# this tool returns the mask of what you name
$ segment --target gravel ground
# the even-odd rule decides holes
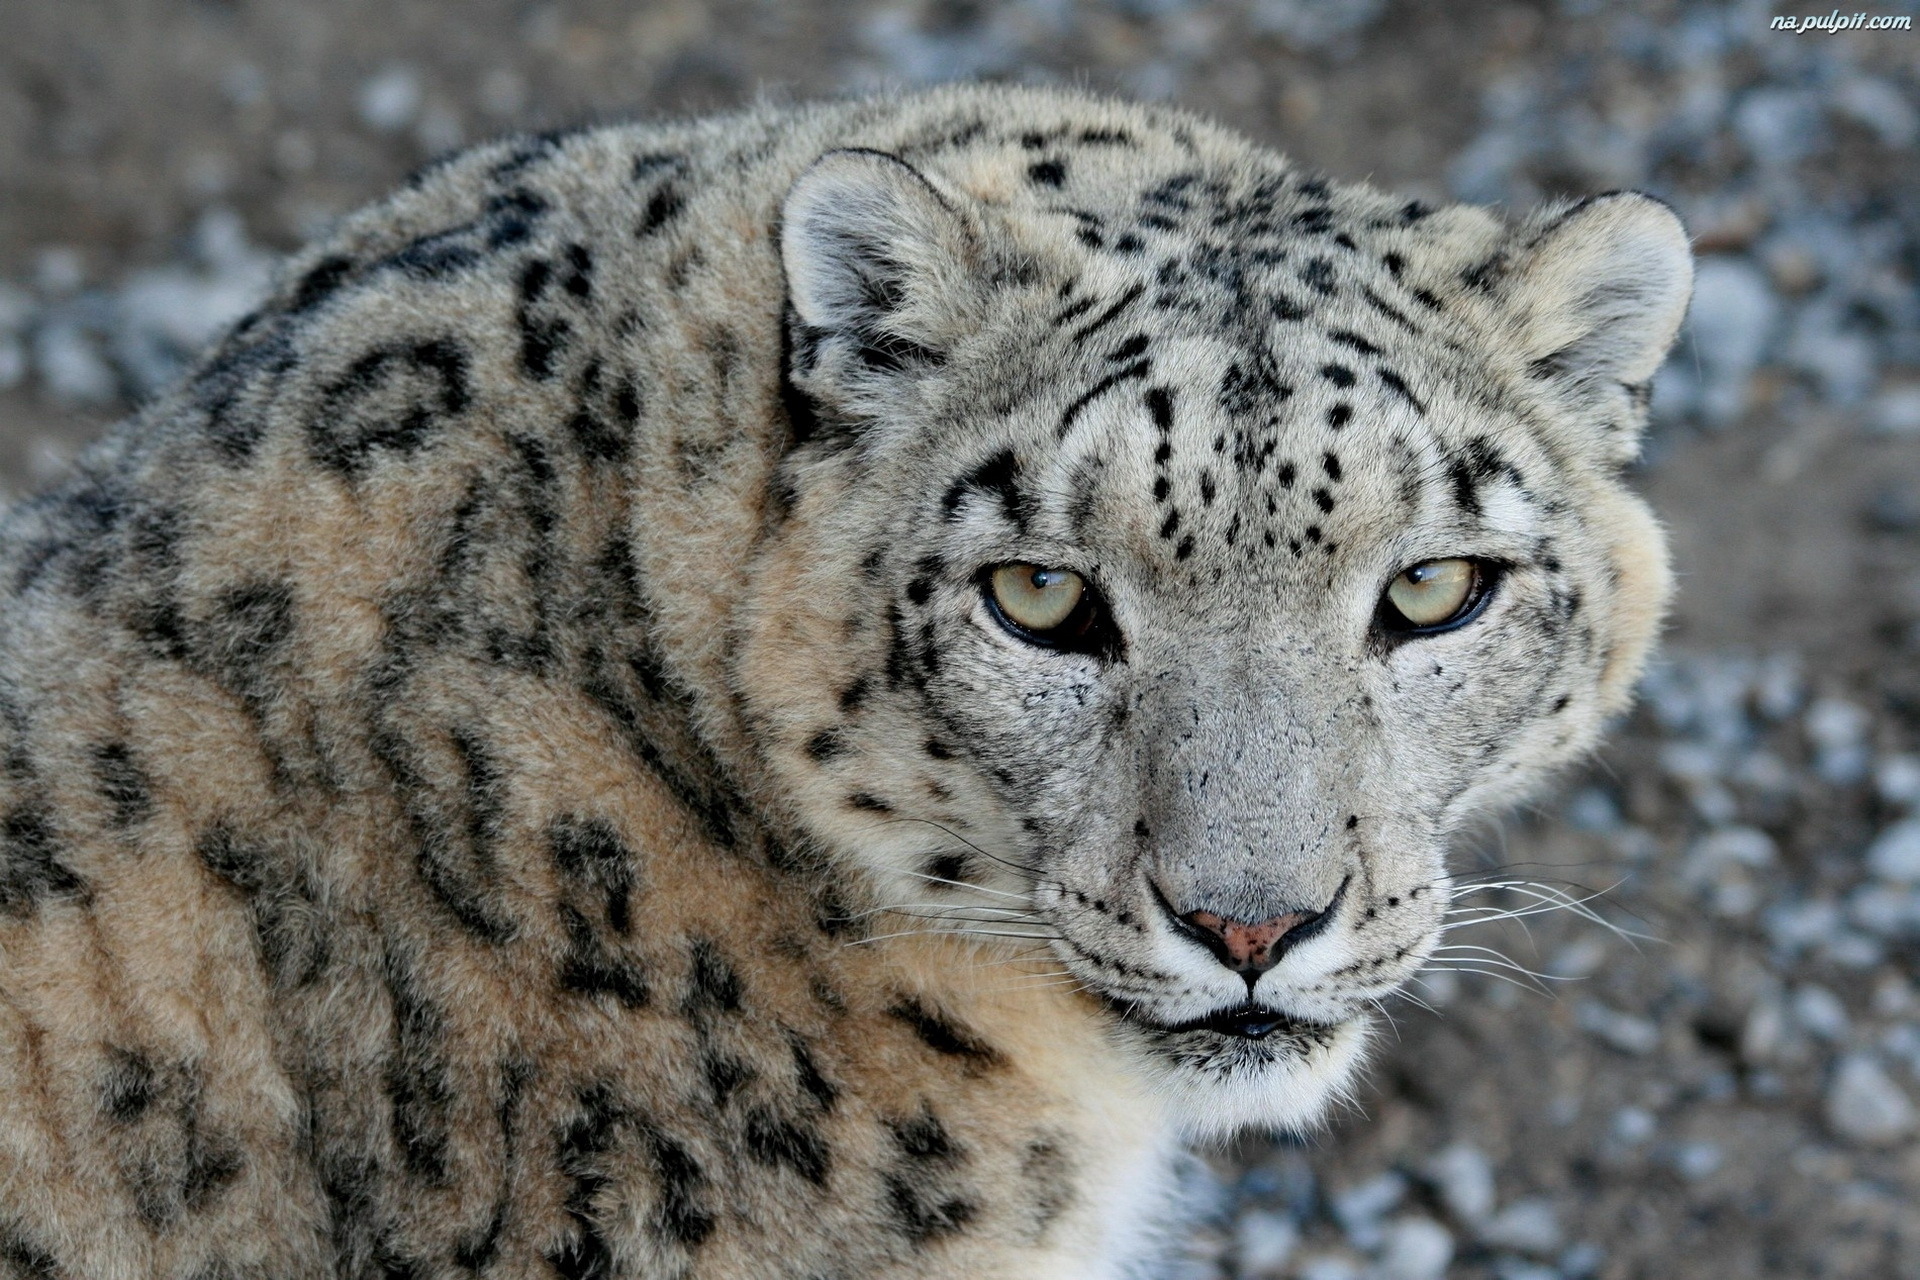
[[[7,0],[0,68],[0,492],[21,492],[56,474],[82,442],[159,385],[259,292],[274,257],[436,152],[507,129],[963,77],[1085,84],[1199,107],[1327,171],[1425,195],[1514,203],[1633,185],[1669,198],[1688,220],[1703,258],[1689,332],[1655,388],[1658,423],[1641,480],[1673,531],[1683,591],[1664,660],[1601,758],[1556,794],[1465,845],[1458,866],[1469,884],[1445,960],[1393,1016],[1376,1069],[1325,1133],[1218,1153],[1194,1184],[1213,1218],[1194,1243],[1191,1276],[1358,1280],[1686,1277],[1920,1277],[1920,377],[1920,32],[1782,33],[1759,6],[1167,0],[573,2],[337,0]]]

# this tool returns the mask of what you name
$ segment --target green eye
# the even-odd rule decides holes
[[[1448,558],[1419,563],[1403,571],[1388,585],[1382,605],[1382,623],[1390,629],[1401,631],[1425,631],[1442,629],[1470,618],[1485,595],[1486,576],[1477,562],[1462,558]]]
[[[1012,564],[993,570],[990,581],[992,597],[1001,614],[1021,630],[1043,636],[1060,630],[1075,617],[1087,595],[1086,584],[1079,575],[1069,570],[1049,568],[1028,564]]]

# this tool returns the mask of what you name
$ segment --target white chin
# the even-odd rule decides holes
[[[1303,1132],[1320,1126],[1331,1104],[1345,1098],[1372,1035],[1372,1020],[1365,1015],[1358,1015],[1309,1043],[1298,1043],[1278,1034],[1267,1040],[1220,1039],[1218,1049],[1205,1055],[1148,1051],[1144,1065],[1153,1089],[1167,1102],[1169,1115],[1191,1142],[1226,1139],[1246,1130]]]

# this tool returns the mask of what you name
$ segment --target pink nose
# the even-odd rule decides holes
[[[1288,949],[1287,937],[1324,914],[1318,911],[1294,911],[1254,923],[1230,920],[1209,911],[1196,910],[1178,917],[1191,928],[1228,969],[1245,974],[1261,974],[1276,965]]]

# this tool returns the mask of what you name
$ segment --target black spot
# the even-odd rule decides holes
[[[1073,1180],[1073,1162],[1056,1139],[1036,1138],[1027,1144],[1021,1158],[1021,1175],[1028,1185],[1028,1197],[1034,1213],[1036,1228],[1042,1230],[1072,1204],[1076,1196]]]
[[[629,441],[626,434],[614,429],[587,408],[581,407],[568,422],[568,431],[580,453],[591,462],[614,463],[624,460],[629,450]]]
[[[152,806],[150,780],[125,743],[112,743],[96,748],[93,754],[99,788],[111,811],[110,821],[115,827],[125,828],[143,820],[150,814]]]
[[[1421,200],[1412,200],[1401,209],[1400,217],[1403,223],[1412,224],[1421,220],[1430,215],[1432,211],[1430,207]]]
[[[114,1048],[109,1051],[109,1067],[102,1086],[102,1109],[110,1119],[119,1124],[130,1124],[138,1120],[153,1103],[158,1092],[154,1066],[144,1055],[130,1050]]]
[[[1557,714],[1565,710],[1570,703],[1570,695],[1563,694],[1556,699],[1550,710],[1550,714]]]
[[[871,691],[871,682],[868,677],[862,676],[857,678],[838,695],[838,704],[843,712],[851,713],[857,711],[865,702]]]
[[[324,918],[316,902],[316,892],[293,850],[284,846],[243,840],[224,824],[216,824],[202,833],[195,845],[196,856],[209,871],[247,897],[261,961],[275,987],[301,987],[316,979],[326,964],[330,951]]]
[[[966,1060],[971,1067],[983,1068],[998,1065],[1000,1058],[999,1052],[973,1034],[932,1010],[915,997],[906,997],[889,1010],[889,1014],[909,1026],[923,1043],[941,1054]]]
[[[1215,484],[1211,473],[1203,472],[1200,481],[1200,491],[1204,506],[1211,506],[1215,500],[1216,494]]]
[[[324,258],[303,274],[296,286],[289,304],[289,312],[296,314],[310,310],[318,306],[334,294],[350,274],[354,264],[351,259],[333,254]]]
[[[1063,185],[1065,178],[1065,163],[1059,159],[1049,159],[1031,164],[1027,171],[1028,180],[1036,184],[1057,188]]]
[[[806,1041],[796,1034],[789,1034],[789,1040],[794,1060],[796,1081],[821,1115],[830,1114],[836,1106],[840,1091],[825,1075],[814,1058]]]
[[[0,1218],[0,1262],[6,1263],[20,1280],[61,1280],[63,1273],[55,1257],[26,1236],[22,1227],[8,1219]]]
[[[1243,418],[1270,411],[1274,404],[1290,398],[1293,389],[1279,380],[1277,373],[1265,357],[1257,357],[1246,364],[1231,362],[1222,377],[1218,399],[1221,409],[1231,417]]]
[[[943,743],[935,739],[928,739],[924,745],[925,753],[932,758],[944,760],[953,758],[953,751]]]
[[[1149,338],[1144,334],[1138,334],[1133,337],[1109,354],[1107,358],[1110,363],[1123,363],[1134,359],[1144,353],[1150,344]]]
[[[1342,479],[1342,469],[1340,461],[1337,455],[1331,452],[1326,452],[1323,456],[1323,470],[1330,480],[1337,482]]]
[[[1181,525],[1181,513],[1177,507],[1171,507],[1159,530],[1158,536],[1163,540],[1169,540]]]
[[[644,974],[632,958],[612,953],[596,934],[587,918],[571,905],[560,904],[559,912],[568,940],[559,973],[559,984],[564,990],[584,996],[609,996],[627,1009],[643,1008],[650,1002],[651,994]]]
[[[1156,477],[1153,489],[1154,497],[1157,503],[1165,503],[1170,493],[1170,482],[1167,476],[1161,475]]]
[[[1380,355],[1381,348],[1358,334],[1344,330],[1334,330],[1327,335],[1335,343],[1348,347],[1365,355]]]
[[[685,207],[685,194],[677,184],[668,180],[655,190],[648,201],[636,230],[636,235],[643,237],[651,236],[682,214]]]
[[[683,1008],[690,1016],[715,1012],[734,1012],[739,1010],[744,990],[742,981],[734,968],[711,940],[702,938],[692,940],[689,948],[690,972],[688,991]]]
[[[680,169],[685,167],[686,159],[682,156],[670,153],[650,152],[636,155],[631,168],[630,181],[643,181],[660,170],[669,168]]]
[[[1352,815],[1350,814],[1345,823],[1346,829],[1351,830],[1357,827],[1359,820],[1358,815]]]
[[[781,1118],[766,1108],[757,1106],[747,1113],[744,1128],[745,1147],[750,1156],[769,1168],[785,1166],[815,1186],[826,1186],[830,1161],[828,1146],[818,1130],[790,1119]]]
[[[902,1156],[911,1161],[944,1164],[958,1164],[964,1156],[929,1105],[923,1102],[921,1112],[911,1119],[887,1121],[895,1142]]]
[[[1175,549],[1175,558],[1179,561],[1185,561],[1192,555],[1195,545],[1192,536],[1187,536],[1182,539]]]
[[[1336,291],[1334,271],[1331,262],[1324,258],[1314,258],[1302,267],[1298,273],[1301,281],[1324,296],[1332,296]]]
[[[1130,146],[1135,145],[1135,141],[1130,133],[1121,129],[1097,128],[1082,129],[1079,135],[1079,142],[1090,145],[1109,145]]]
[[[1317,487],[1311,492],[1315,503],[1323,514],[1332,512],[1335,508],[1336,504],[1330,492],[1322,487]]]
[[[17,917],[31,915],[45,899],[60,897],[84,897],[88,891],[85,882],[58,857],[58,843],[50,817],[44,808],[30,800],[8,814],[0,823],[0,913]]]
[[[1400,277],[1404,269],[1404,259],[1399,253],[1389,252],[1382,256],[1382,262],[1390,274],[1396,278]]]
[[[1282,489],[1291,489],[1297,476],[1297,470],[1295,464],[1289,460],[1281,464],[1276,473],[1276,480]],[[1270,500],[1269,500],[1269,514],[1275,514]]]
[[[700,1203],[706,1180],[703,1170],[686,1148],[667,1135],[656,1130],[649,1133],[649,1152],[660,1187],[659,1226],[667,1237],[687,1247],[696,1247],[710,1237],[716,1225],[714,1215]]]
[[[703,1049],[699,1060],[700,1070],[716,1108],[724,1109],[737,1091],[755,1078],[756,1072],[748,1063],[708,1045]]]
[[[388,950],[383,973],[392,1009],[392,1046],[386,1066],[384,1082],[390,1109],[393,1140],[405,1170],[433,1186],[447,1184],[452,1112],[455,1096],[452,1073],[444,1055],[445,1019],[441,1010],[422,990],[412,963],[396,950]]]
[[[1336,386],[1344,389],[1352,386],[1356,380],[1355,376],[1351,369],[1338,364],[1330,363],[1323,366],[1321,370],[1321,375]]]
[[[815,761],[824,762],[835,758],[845,753],[847,749],[843,733],[837,728],[830,727],[818,731],[807,740],[804,749],[806,754]]]
[[[870,793],[862,792],[850,795],[847,799],[848,806],[858,810],[885,814],[893,812],[893,806]]]
[[[923,1246],[937,1239],[956,1234],[971,1221],[977,1210],[973,1203],[960,1197],[926,1199],[912,1183],[890,1174],[886,1179],[888,1206],[898,1227],[915,1246]]]
[[[468,355],[457,343],[443,338],[379,347],[361,356],[336,380],[322,388],[319,406],[306,425],[309,454],[317,464],[350,478],[365,468],[379,449],[408,455],[427,444],[435,427],[446,418],[463,414],[472,403]]]
[[[578,243],[568,244],[564,252],[569,270],[563,286],[566,292],[578,299],[585,300],[591,296],[592,286],[593,258],[586,246]]]
[[[930,856],[923,869],[923,873],[932,880],[953,883],[965,883],[971,870],[971,861],[968,855],[962,852],[944,852]]]
[[[906,589],[906,594],[910,602],[916,606],[924,606],[931,597],[933,590],[933,583],[925,577],[918,577],[910,581]]]
[[[1146,392],[1144,401],[1155,427],[1164,434],[1170,433],[1173,423],[1173,413],[1171,391],[1164,387],[1153,387]]]

